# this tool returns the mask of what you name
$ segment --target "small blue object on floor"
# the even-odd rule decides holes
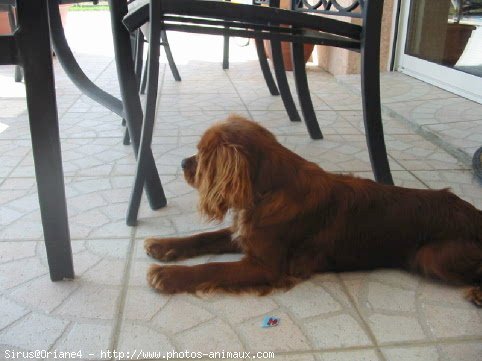
[[[279,325],[280,319],[276,317],[271,316],[267,316],[263,319],[262,326],[263,328],[274,327]]]

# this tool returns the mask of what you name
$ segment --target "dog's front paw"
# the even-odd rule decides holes
[[[173,261],[182,258],[182,255],[178,251],[173,243],[172,239],[152,238],[147,238],[144,242],[144,248],[147,254],[148,255],[156,259],[166,262]]]
[[[154,264],[149,267],[147,274],[147,281],[150,286],[155,289],[163,293],[171,294],[185,292],[189,291],[189,285],[183,277],[182,270],[179,268],[185,268],[182,266],[163,266]]]

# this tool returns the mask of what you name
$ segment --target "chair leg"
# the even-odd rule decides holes
[[[51,280],[56,281],[66,278],[74,278],[71,246],[62,165],[58,118],[48,22],[47,7],[49,2],[45,0],[38,0],[33,2],[25,0],[17,0],[18,17],[22,35],[17,37],[20,55],[23,61],[29,119],[37,185],[43,229]]]
[[[322,139],[323,136],[318,123],[311,98],[308,83],[304,58],[304,45],[301,43],[291,43],[292,49],[292,55],[293,69],[296,87],[297,92],[304,120],[311,138],[314,139]]]
[[[144,69],[141,82],[140,89],[140,94],[144,95],[146,90],[147,80],[147,72],[148,66],[147,62],[149,57],[149,52],[147,55],[146,64],[144,65]]]
[[[170,47],[167,37],[166,31],[162,30],[160,33],[160,37],[162,44],[163,45],[167,60],[173,76],[176,81],[181,81],[181,78],[174,60]],[[151,35],[151,39],[153,39],[152,37]]]
[[[143,62],[144,42],[144,37],[141,30],[139,28],[136,32],[135,55],[134,53],[135,61],[135,72],[137,81],[138,89],[140,88],[141,79],[142,75]]]
[[[136,156],[138,155],[140,143],[141,131],[143,114],[137,87],[132,54],[132,50],[129,43],[129,33],[121,21],[127,12],[127,2],[123,1],[109,0],[116,64],[122,98],[125,117]],[[164,207],[167,203],[163,188],[158,174],[153,155],[150,148],[146,156],[145,178],[146,192],[151,209],[158,209]]]
[[[301,121],[301,119],[295,105],[288,83],[284,66],[280,40],[279,41],[270,40],[271,46],[272,60],[280,94],[286,110],[291,121]]]
[[[14,76],[15,82],[21,82],[23,78],[23,74],[22,69],[20,66],[16,65],[15,68],[15,74]]]
[[[262,39],[255,39],[256,48],[259,61],[262,72],[268,88],[271,94],[276,96],[280,94],[274,80],[268,64],[266,53],[264,46],[264,43]]]
[[[144,37],[141,31],[137,30],[135,34],[134,55],[135,72],[136,76],[137,84],[138,88],[140,88],[141,79],[142,75],[143,59],[144,43]],[[124,131],[123,145],[130,145],[130,137],[129,132],[127,126]],[[123,117],[122,122],[122,126],[126,126],[126,121]]]
[[[225,35],[223,41],[223,61],[222,68],[225,70],[229,69],[229,47],[230,39],[229,35]]]
[[[146,169],[148,165],[146,157],[150,154],[153,130],[155,121],[157,95],[159,71],[159,63],[160,43],[157,41],[152,41],[152,39],[159,39],[160,33],[160,0],[153,0],[150,4],[150,20],[149,24],[150,28],[151,41],[149,44],[149,55],[147,63],[148,68],[147,77],[147,92],[144,117],[143,122],[139,150],[137,160],[137,166],[134,185],[132,189],[127,216],[127,225],[135,225],[137,222],[137,217],[145,179]]]
[[[361,53],[361,84],[363,111],[363,120],[365,124],[365,131],[369,155],[373,173],[377,182],[388,184],[393,184],[393,181],[384,140],[382,118],[380,99],[380,79],[379,56],[379,49],[375,46],[372,48],[366,44]]]

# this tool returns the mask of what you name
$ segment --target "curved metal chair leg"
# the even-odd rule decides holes
[[[147,92],[144,116],[137,162],[137,166],[134,185],[132,189],[127,216],[127,225],[135,225],[137,222],[137,217],[145,179],[148,156],[151,149],[152,136],[155,120],[157,94],[159,71],[159,61],[160,43],[152,40],[149,44],[149,55],[147,63],[148,71]],[[159,39],[160,33],[160,0],[151,0],[150,7],[150,29],[151,39]]]
[[[142,125],[142,108],[137,88],[137,83],[134,71],[132,52],[129,42],[129,34],[122,22],[123,17],[127,14],[127,2],[123,1],[109,0],[115,55],[117,70],[122,98],[124,111],[135,154],[137,156],[139,151]],[[145,157],[144,177],[146,189],[146,193],[151,209],[158,209],[165,206],[167,202],[151,149],[149,148]]]
[[[138,85],[138,88],[140,88],[141,79],[142,75],[142,71],[144,58],[144,35],[143,35],[141,30],[139,28],[136,32],[135,53],[134,52],[135,64],[135,72]]]
[[[142,73],[143,60],[144,42],[144,37],[141,31],[138,29],[135,33],[135,41],[133,49],[134,53],[134,57],[135,71],[138,89],[140,85]],[[129,132],[127,126],[124,131],[123,141],[123,145],[130,145],[130,137]],[[126,121],[123,117],[122,122],[122,126],[126,126]]]
[[[314,139],[322,139],[323,136],[318,123],[311,98],[308,83],[304,59],[304,45],[301,43],[291,43],[292,49],[293,70],[297,92],[304,120],[311,138]]]
[[[223,41],[224,39],[223,46],[223,63],[222,67],[224,70],[229,69],[229,47],[230,39],[229,35],[225,35]]]
[[[23,79],[23,73],[22,68],[18,65],[15,66],[15,71],[14,78],[15,82],[21,82]]]
[[[146,63],[144,66],[144,70],[142,76],[142,78],[140,88],[140,94],[144,95],[146,90],[147,80],[147,72],[148,66],[147,61],[146,59]],[[149,52],[147,55],[147,59],[149,59]]]
[[[380,20],[382,13],[383,3],[375,1],[370,1],[367,5],[371,9],[365,8],[365,14],[371,14],[364,19],[364,30],[365,34],[361,34],[365,39],[361,47],[361,82],[363,113],[366,137],[369,154],[373,172],[377,182],[388,184],[393,184],[385,143],[381,114],[380,93],[380,69],[379,71],[380,57],[379,53],[380,47]]]
[[[268,88],[271,94],[276,96],[280,94],[274,80],[268,64],[266,53],[263,40],[256,38],[255,41],[256,48],[259,61],[262,72]]]
[[[173,76],[176,81],[181,81],[181,78],[174,60],[167,37],[166,31],[162,30],[160,32],[161,45],[163,45],[167,60]]]
[[[283,102],[286,110],[291,121],[301,121],[301,119],[295,105],[288,83],[284,66],[282,53],[280,41],[271,40],[272,59],[273,63],[278,86],[281,96]]]

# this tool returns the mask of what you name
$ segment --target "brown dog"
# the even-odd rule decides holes
[[[151,286],[166,293],[205,291],[220,289],[237,292],[254,289],[264,294],[276,287],[289,287],[297,281],[318,272],[334,272],[373,269],[383,267],[394,267],[418,272],[444,281],[475,286],[468,293],[469,299],[478,305],[482,305],[482,212],[447,190],[418,190],[385,185],[369,180],[326,172],[314,163],[309,162],[282,146],[269,131],[255,123],[233,115],[227,120],[215,125],[206,131],[198,145],[198,154],[182,161],[186,181],[200,192],[199,211],[210,220],[223,220],[229,209],[233,214],[233,224],[231,228],[180,238],[150,238],[145,241],[145,249],[149,255],[162,261],[169,261],[212,253],[242,252],[244,256],[241,261],[210,263],[193,266],[168,266],[152,265],[148,272],[148,281]]]

